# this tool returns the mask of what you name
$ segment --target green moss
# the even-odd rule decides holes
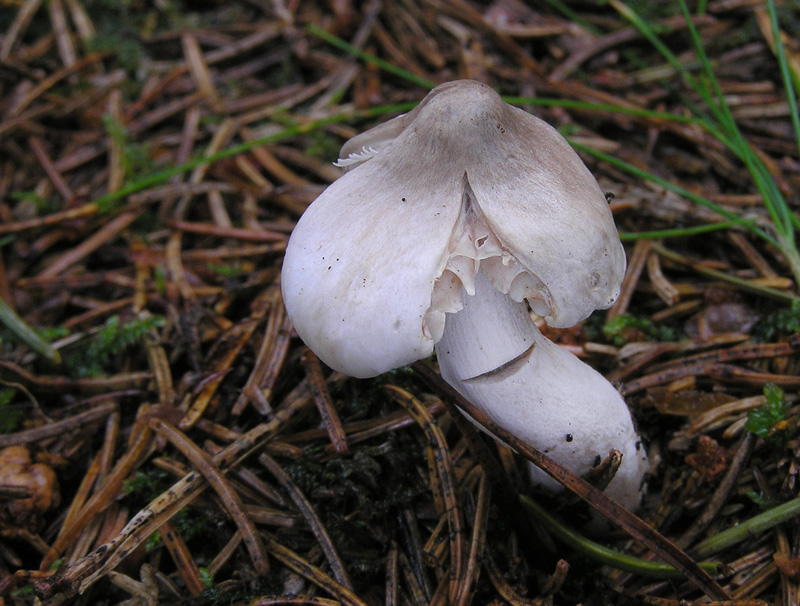
[[[242,268],[235,265],[227,264],[207,264],[206,268],[215,273],[223,277],[234,278],[246,273]]]
[[[64,359],[66,367],[72,376],[81,377],[92,377],[101,376],[107,372],[114,357],[131,347],[139,343],[150,330],[166,325],[163,317],[147,315],[135,318],[125,323],[121,322],[118,316],[109,317],[103,328],[96,333],[77,348],[65,354]]]
[[[25,204],[27,208],[19,208],[17,212],[28,210],[33,210],[37,216],[50,214],[60,210],[60,205],[56,203],[55,198],[44,198],[32,191],[13,191],[10,197],[15,200]]]
[[[103,52],[110,53],[120,67],[130,74],[135,74],[141,67],[144,60],[147,56],[146,50],[138,39],[120,32],[109,31],[102,34],[96,35],[86,43],[86,51],[90,53],[95,52]]]
[[[785,421],[789,408],[784,399],[784,393],[775,383],[767,383],[763,391],[766,400],[765,404],[747,413],[746,429],[755,435],[777,444],[785,444],[789,437],[788,433],[789,427]]]
[[[137,497],[145,502],[149,502],[159,494],[168,488],[168,483],[170,476],[167,472],[160,469],[155,468],[146,472],[139,471],[131,477],[126,479],[123,483],[123,494],[127,496]]]
[[[154,172],[155,166],[150,156],[149,146],[145,144],[140,144],[134,141],[130,133],[125,126],[118,122],[110,114],[104,114],[103,119],[104,126],[111,139],[121,148],[121,161],[127,181]]]
[[[26,412],[27,406],[15,403],[14,400],[17,394],[17,390],[9,387],[0,388],[0,434],[10,433],[16,431],[19,427],[20,422]]]
[[[324,449],[320,447],[307,452],[298,460],[286,464],[284,468],[305,494],[311,496],[321,490],[333,496],[321,511],[326,525],[335,535],[339,517],[347,517],[349,522],[368,528],[371,524],[400,509],[408,506],[425,489],[415,471],[418,465],[427,465],[424,455],[411,440],[405,440],[401,447],[399,436],[390,436],[389,440],[377,446],[359,446],[350,456],[324,460],[323,455]],[[395,487],[387,491],[386,486]]]
[[[774,501],[774,500],[767,497],[762,493],[757,492],[753,491],[749,491],[745,494],[750,500],[760,508],[765,510],[774,507],[779,504]]]
[[[653,2],[650,0],[626,0],[627,6],[634,10],[639,16],[649,23],[655,28],[655,21],[672,17],[680,14],[680,8],[678,4],[674,2]]]
[[[214,583],[214,575],[206,568],[200,566],[199,571],[201,580],[207,589],[208,588],[212,587]]]
[[[193,599],[186,602],[187,606],[239,606],[250,603],[257,598],[266,595],[282,595],[284,587],[284,579],[281,573],[281,568],[276,566],[271,569],[269,575],[250,581],[246,584],[237,582],[231,582],[218,584],[213,583],[204,590],[197,599]]]
[[[163,225],[162,219],[158,216],[158,212],[152,209],[148,208],[138,216],[134,222],[130,225],[130,230],[136,234],[146,246],[149,246],[149,236],[154,232],[160,229]]]
[[[677,341],[677,333],[669,327],[657,325],[647,318],[642,318],[629,314],[620,314],[605,324],[602,328],[602,332],[605,338],[617,346],[621,346],[632,340],[643,340],[639,337],[644,337],[645,340],[662,341]]]
[[[752,335],[755,341],[764,343],[773,342],[782,336],[787,336],[795,333],[800,332],[800,304],[796,301],[788,308],[783,308],[773,312],[756,324],[753,330]]]
[[[331,161],[338,157],[342,144],[341,139],[323,130],[317,130],[309,135],[310,140],[305,148],[305,154],[308,156],[321,159],[327,161]]]

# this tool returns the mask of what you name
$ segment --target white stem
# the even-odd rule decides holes
[[[627,508],[636,509],[641,499],[642,479],[648,465],[646,454],[633,425],[629,410],[619,393],[602,375],[543,336],[529,316],[525,303],[517,303],[493,288],[481,271],[476,278],[474,296],[463,294],[464,309],[455,314],[447,314],[443,337],[435,347],[443,378],[500,426],[579,475],[587,473],[615,448],[623,454],[622,464],[605,492]],[[531,474],[535,483],[554,491],[560,489],[560,485],[533,466]]]

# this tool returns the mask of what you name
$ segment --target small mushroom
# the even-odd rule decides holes
[[[564,411],[562,440],[573,439],[558,452],[580,451],[575,463],[559,460],[580,474],[615,447],[634,461],[623,461],[620,473],[636,475],[636,495],[623,501],[629,505],[637,503],[643,454],[633,457],[631,444],[639,441],[620,395],[598,374],[545,339],[527,315],[526,303],[552,327],[569,327],[616,300],[626,260],[607,202],[595,179],[566,141],[547,123],[505,103],[489,86],[473,81],[456,81],[438,86],[412,111],[357,136],[344,145],[339,163],[347,172],[323,192],[301,217],[288,243],[282,275],[282,289],[286,308],[300,337],[328,366],[355,377],[373,376],[429,356],[444,334],[447,352],[438,347],[444,377],[511,431],[527,440],[546,433],[553,414]],[[468,381],[486,373],[508,378],[478,390]],[[595,427],[580,425],[587,419],[603,420],[613,427],[588,440]],[[548,385],[559,404],[539,418],[536,406],[549,399]],[[520,374],[504,372],[532,347]],[[531,441],[532,446],[546,451],[552,444]],[[506,327],[506,322],[519,327],[521,336]],[[557,374],[540,377],[536,368]],[[605,412],[584,413],[594,405]],[[497,314],[484,323],[484,312]],[[521,421],[535,428],[515,426]]]
[[[44,515],[60,503],[60,495],[56,475],[52,468],[43,463],[34,463],[29,449],[25,444],[8,446],[0,450],[0,488],[24,490],[24,495],[14,496],[0,503],[0,530],[15,529],[38,530],[42,524]]]

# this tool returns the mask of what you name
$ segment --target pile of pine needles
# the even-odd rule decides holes
[[[800,121],[796,99],[800,84],[800,21],[790,1],[716,0],[686,7],[685,3],[583,3],[453,0],[355,1],[5,0],[0,18],[0,604],[288,604],[345,605],[587,604],[800,603],[798,375],[800,256],[795,242],[800,198]],[[433,361],[363,381],[329,372],[295,336],[280,300],[281,257],[296,219],[340,171],[331,165],[346,138],[412,107],[436,84],[459,78],[478,79],[557,127],[582,155],[608,195],[628,253],[628,270],[618,302],[574,329],[548,333],[615,382],[633,411],[654,463],[640,520],[617,510],[576,477],[562,479],[621,528],[590,540],[580,530],[590,506],[577,497],[552,500],[528,493],[523,463],[526,456],[547,467],[539,453],[510,449],[479,435],[452,410],[457,398],[438,380]]]

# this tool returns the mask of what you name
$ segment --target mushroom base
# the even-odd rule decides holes
[[[614,448],[623,454],[623,458],[618,471],[605,490],[606,494],[629,509],[635,509],[640,503],[648,460],[626,404],[614,387],[596,371],[543,336],[531,318],[524,303],[518,303],[494,289],[481,271],[475,278],[475,295],[462,294],[463,308],[456,314],[448,314],[443,335],[436,348],[440,369],[444,379],[500,426],[580,476],[585,475],[602,462]],[[561,486],[537,468],[532,468],[531,476],[535,484],[552,492],[562,490]]]

